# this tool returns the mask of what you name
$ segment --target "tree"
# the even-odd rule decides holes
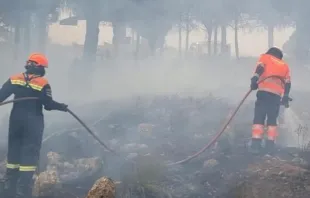
[[[285,4],[285,0],[280,3],[278,0],[263,0],[258,2],[253,0],[247,5],[249,12],[248,12],[251,17],[250,19],[256,21],[258,26],[262,26],[267,30],[268,36],[268,46],[269,48],[273,46],[274,46],[274,29],[277,28],[284,28],[288,26],[292,25],[292,21],[289,17],[289,13],[292,12],[287,9],[283,9],[283,5],[280,9],[277,8],[279,3],[282,5]]]
[[[218,15],[217,14],[220,8],[218,3],[211,3],[213,2],[209,0],[203,1],[205,0],[195,0],[194,6],[195,4],[194,11],[195,19],[200,22],[203,26],[207,34],[208,38],[207,37],[208,49],[208,55],[211,56],[212,54],[212,35],[214,27],[215,21]]]

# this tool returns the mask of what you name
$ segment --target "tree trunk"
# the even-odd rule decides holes
[[[208,41],[208,55],[211,56],[212,54],[212,31],[213,33],[212,28],[213,30],[212,26],[211,26],[207,28],[208,39],[207,43]]]
[[[87,19],[86,20],[86,30],[84,46],[83,58],[88,61],[92,62],[95,61],[96,57],[98,43],[99,27],[99,22],[101,21],[91,18]]]
[[[20,24],[18,20],[16,20],[15,28],[14,41],[14,60],[18,60],[20,51],[20,38],[21,34],[20,29]]]
[[[239,22],[238,17],[237,15],[234,21],[234,33],[235,39],[234,37],[235,43],[235,50],[236,58],[238,59],[240,58],[239,53],[239,48],[238,33],[238,24]]]
[[[139,57],[140,47],[140,43],[141,37],[138,31],[136,34],[136,45],[135,54],[135,58],[137,61]]]
[[[227,53],[227,45],[226,47],[227,43],[227,30],[226,26],[222,24],[221,27],[221,53],[222,55]]]
[[[112,42],[114,47],[114,51],[116,56],[120,53],[121,53],[122,48],[120,48],[120,45],[122,45],[124,40],[125,40],[126,34],[126,28],[124,24],[122,23],[116,22],[112,22],[113,30],[113,37]]]
[[[21,8],[20,1],[18,1],[18,3],[17,10],[15,15],[14,34],[14,48],[13,57],[15,61],[18,61],[20,57],[20,49],[21,31]]]
[[[270,48],[274,46],[274,25],[272,24],[268,24],[268,47]]]
[[[23,34],[24,38],[23,47],[24,51],[23,49],[23,54],[27,54],[26,55],[30,53],[31,45],[31,13],[27,12],[26,12],[24,16],[23,23],[24,27],[23,28]]]
[[[135,37],[135,32],[133,28],[131,28],[131,43],[133,46],[135,39],[134,40]]]
[[[294,48],[294,53],[295,57],[298,62],[298,63],[302,64],[306,63],[309,56],[309,47],[310,49],[309,42],[309,28],[304,24],[306,24],[305,19],[306,21],[305,15],[298,13],[301,15],[296,21],[296,44]]]
[[[179,55],[181,58],[182,54],[182,26],[181,21],[178,28],[178,34],[179,40],[178,45]]]
[[[157,38],[153,37],[152,37],[148,39],[149,46],[150,48],[150,52],[151,54],[149,55],[154,56],[155,55],[156,49]]]
[[[217,42],[218,38],[218,28],[216,24],[214,27],[214,42],[213,51],[214,53],[212,54],[217,55],[217,46],[218,40]]]
[[[96,56],[98,44],[99,29],[100,17],[100,1],[98,0],[93,0],[88,2],[88,4],[84,5],[84,12],[86,20],[86,31],[84,44],[83,59],[88,62],[93,62],[96,60]]]
[[[46,46],[48,34],[48,28],[47,21],[48,17],[46,13],[46,12],[40,10],[40,11],[36,13],[35,18],[36,22],[36,31],[35,35],[34,50],[37,51],[44,53],[46,52]]]
[[[186,41],[185,46],[185,51],[188,52],[189,46],[189,42],[190,28],[190,23],[189,16],[187,16],[186,25],[186,39],[185,43]]]

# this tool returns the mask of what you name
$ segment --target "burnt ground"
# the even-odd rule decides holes
[[[253,103],[249,102],[244,105],[226,132],[213,147],[197,158],[184,165],[166,166],[167,163],[178,161],[191,155],[207,143],[223,124],[235,106],[224,99],[208,96],[204,98],[194,98],[175,95],[167,97],[160,96],[145,98],[136,98],[126,102],[120,101],[101,102],[80,110],[87,117],[83,117],[106,143],[121,154],[120,158],[105,151],[82,129],[73,121],[60,126],[59,123],[51,124],[46,130],[41,156],[40,170],[43,171],[51,167],[51,163],[47,156],[48,152],[53,151],[61,156],[62,165],[57,165],[57,172],[62,167],[57,184],[51,189],[56,192],[44,197],[86,197],[87,192],[95,181],[102,176],[107,176],[121,182],[117,187],[117,197],[140,198],[164,197],[175,198],[247,198],[286,197],[303,198],[310,194],[310,177],[308,171],[308,165],[310,154],[306,147],[300,148],[293,148],[279,147],[274,156],[263,155],[253,156],[247,152],[247,145],[250,135],[251,124],[253,109]],[[85,160],[76,161],[80,158],[91,158],[96,157],[93,168],[85,168],[81,171],[76,171]],[[308,111],[305,107],[296,108],[297,113]],[[4,157],[4,151],[0,156]]]

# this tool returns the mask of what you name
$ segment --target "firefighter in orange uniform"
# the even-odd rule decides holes
[[[38,97],[40,100],[32,100],[22,101],[14,103],[10,116],[9,124],[8,147],[7,163],[6,168],[6,173],[4,177],[0,197],[7,198],[32,198],[33,177],[39,158],[44,127],[43,106],[45,110],[58,110],[66,112],[68,108],[66,104],[56,102],[52,98],[51,88],[46,78],[42,77],[45,75],[45,70],[48,66],[48,60],[44,55],[37,53],[30,55],[25,66],[26,72],[11,76],[6,82],[5,82],[0,90],[0,103],[7,99],[10,95],[14,94],[15,99],[26,97]]]
[[[252,132],[251,151],[254,153],[260,153],[262,148],[262,141],[264,134],[266,127],[267,129],[267,139],[265,144],[267,152],[272,153],[275,143],[276,138],[278,134],[277,129],[277,120],[281,104],[288,108],[290,99],[289,95],[291,87],[290,74],[290,70],[287,64],[282,60],[283,54],[281,50],[277,48],[272,47],[264,54],[260,56],[254,75],[251,79],[251,90],[258,90],[256,95],[257,99],[255,103],[253,126],[252,127]],[[274,77],[268,78],[259,83],[258,82],[263,79],[270,76],[278,76]],[[265,128],[265,120],[267,125]]]

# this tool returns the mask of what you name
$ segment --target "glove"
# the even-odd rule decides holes
[[[58,111],[59,110],[60,111],[67,112],[68,110],[68,105],[63,103],[60,103]]]
[[[258,83],[257,85],[258,79],[258,77],[257,76],[253,76],[251,79],[251,85],[250,86],[251,90],[257,90],[258,88]]]
[[[290,96],[285,95],[282,97],[281,104],[282,105],[286,108],[289,108],[289,102],[292,101],[292,98],[288,97]]]

